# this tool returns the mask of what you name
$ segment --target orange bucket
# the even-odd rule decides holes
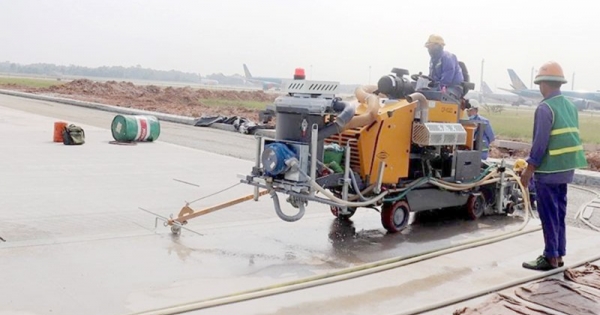
[[[54,130],[53,141],[56,142],[63,142],[63,137],[62,133],[64,128],[67,126],[67,122],[66,122],[59,121],[54,123]]]

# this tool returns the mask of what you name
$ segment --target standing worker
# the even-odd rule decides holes
[[[425,44],[430,56],[429,76],[431,80],[433,90],[438,90],[450,94],[457,99],[461,98],[463,94],[463,88],[462,84],[464,80],[463,74],[457,58],[454,54],[444,50],[445,43],[443,38],[439,35],[431,34]]]
[[[578,112],[574,104],[562,95],[560,89],[561,85],[567,82],[564,76],[562,68],[558,63],[551,61],[543,64],[533,83],[539,84],[540,92],[544,98],[535,111],[533,138],[527,167],[521,177],[521,182],[524,187],[528,187],[529,181],[535,172],[534,180],[537,196],[537,209],[542,225],[545,247],[543,254],[533,261],[523,263],[524,268],[544,271],[553,269],[564,265],[563,258],[566,254],[566,224],[565,220],[567,208],[567,184],[572,182],[575,169],[588,167],[579,133]]]
[[[467,112],[469,116],[469,120],[476,120],[485,122],[484,132],[482,137],[481,160],[487,160],[491,143],[495,140],[495,136],[491,125],[489,120],[482,116],[478,115],[479,107],[479,102],[474,99],[469,99],[470,107]],[[474,138],[477,138],[479,127],[475,133]]]

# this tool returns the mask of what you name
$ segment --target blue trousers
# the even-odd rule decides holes
[[[535,181],[536,194],[538,213],[542,224],[545,246],[543,255],[548,258],[557,257],[561,257],[566,255],[566,227],[567,197],[567,184],[551,184]]]

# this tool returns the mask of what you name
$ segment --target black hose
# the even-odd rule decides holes
[[[341,133],[348,122],[354,117],[356,110],[356,106],[352,103],[337,100],[333,106],[339,113],[336,117],[335,122],[325,125],[319,132],[318,140],[321,141],[333,135]]]

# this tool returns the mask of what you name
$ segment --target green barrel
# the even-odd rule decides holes
[[[158,120],[156,117],[147,115],[116,115],[112,122],[111,129],[113,137],[116,141],[124,142],[141,141],[155,141],[159,137],[160,131],[160,125]]]

